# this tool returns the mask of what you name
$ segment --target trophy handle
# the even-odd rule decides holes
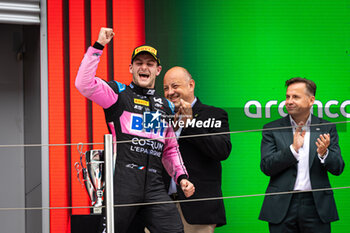
[[[74,165],[75,168],[77,172],[77,178],[80,184],[83,186],[83,183],[81,182],[80,175],[81,171],[82,173],[83,168],[80,168],[80,166],[79,162],[76,162]]]
[[[83,149],[83,143],[80,142],[79,144],[78,142],[77,149],[80,155],[84,154]]]

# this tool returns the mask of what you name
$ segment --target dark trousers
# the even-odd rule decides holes
[[[313,196],[311,192],[306,192],[302,193],[293,194],[293,196],[286,216],[282,222],[278,224],[269,223],[269,227],[270,233],[331,233],[330,223],[323,223],[320,218],[317,212],[314,202]]]
[[[152,205],[145,207],[140,208],[135,216],[136,218],[129,219],[120,215],[118,216],[123,219],[116,220],[115,223],[120,224],[115,227],[117,233],[119,232],[138,233],[136,232],[145,233],[144,228],[146,225],[150,232],[155,233],[183,233],[183,228],[182,224],[181,219],[177,212],[174,212],[173,206],[176,208],[175,204],[161,204],[157,205]],[[127,230],[122,228],[123,224],[125,226],[129,226]],[[122,224],[126,221],[130,223]]]
[[[136,207],[123,207],[115,208],[115,233],[136,233],[140,232],[144,233],[144,227],[148,228],[150,232],[155,233],[183,233],[183,225],[180,216],[174,203],[167,204],[155,204]],[[166,195],[161,195],[161,193],[153,193],[152,199],[148,200],[149,202],[168,201],[172,200]]]
[[[122,207],[116,207],[114,210],[114,215],[115,219],[114,224],[116,233],[136,233],[145,226],[153,233],[183,233],[183,225],[180,216],[174,203],[169,203],[167,204],[157,204]],[[155,203],[164,201],[169,202],[171,201],[170,197],[168,196],[161,176],[157,173],[152,173],[142,174],[146,170],[132,169],[128,168],[121,162],[117,163],[114,187],[114,200],[115,204]],[[147,183],[145,183],[146,177],[147,179]],[[135,224],[139,224],[138,228]]]
[[[156,232],[169,232],[169,229],[161,231],[155,231],[158,230],[153,227],[156,227],[148,224],[147,224],[146,220],[148,220],[143,216],[148,216],[153,213],[147,213],[143,212],[146,210],[140,210],[136,215],[130,225],[128,229],[127,233],[145,233],[144,227],[148,227],[147,228],[151,233]],[[172,226],[170,225],[178,224],[177,221],[171,220],[173,219],[169,219],[165,222],[167,227]],[[178,212],[178,210],[175,214],[175,216],[169,210],[165,210],[167,214],[171,214],[173,218],[178,219],[177,216],[181,217],[180,216]],[[158,216],[150,219],[148,219],[152,222],[156,223],[160,217],[160,216]],[[177,200],[177,196],[178,195],[174,194],[169,196],[172,200]],[[165,204],[171,206],[175,206],[175,205],[176,204],[173,203],[169,204]],[[183,229],[178,233],[184,233]],[[182,222],[180,217],[181,226]],[[161,216],[163,219],[164,217],[165,216]],[[154,224],[157,225],[159,224]],[[172,211],[172,207],[171,208]]]

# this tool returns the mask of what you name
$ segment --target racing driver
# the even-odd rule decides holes
[[[107,125],[116,140],[128,142],[118,144],[114,178],[114,196],[115,204],[125,204],[164,201],[171,201],[166,192],[162,177],[163,166],[182,189],[186,197],[190,197],[195,191],[194,185],[188,179],[188,175],[180,154],[173,129],[167,125],[160,124],[156,127],[151,128],[144,125],[147,115],[149,123],[162,121],[169,115],[173,113],[173,105],[166,99],[157,95],[154,88],[156,76],[161,72],[160,60],[156,49],[147,45],[139,46],[133,51],[129,70],[132,75],[132,82],[128,86],[115,81],[106,82],[95,76],[96,72],[104,46],[110,42],[114,35],[113,29],[101,27],[98,39],[93,46],[88,48],[80,66],[75,83],[76,87],[82,95],[104,108]],[[169,204],[158,204],[122,207],[115,208],[115,229],[117,233],[122,233],[126,232],[135,215],[140,216],[146,227],[153,233],[174,233],[183,232],[182,223],[174,202]]]

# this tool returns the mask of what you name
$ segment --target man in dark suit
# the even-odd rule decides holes
[[[174,128],[178,137],[178,141],[181,154],[189,174],[190,180],[195,184],[196,188],[195,194],[190,199],[217,197],[222,197],[221,182],[222,169],[221,165],[221,161],[227,159],[231,150],[230,134],[181,138],[182,136],[197,135],[224,132],[229,132],[228,117],[226,112],[219,108],[202,104],[198,98],[194,96],[195,83],[190,74],[185,68],[179,67],[172,67],[164,76],[164,96],[175,104],[175,115]],[[200,232],[214,232],[214,228],[226,224],[225,210],[223,200],[214,200],[212,201],[204,201],[180,203],[179,211],[183,218],[185,233]],[[177,186],[177,198],[180,200],[188,199],[180,192],[180,188]]]
[[[315,99],[316,86],[313,81],[301,78],[293,78],[286,81],[287,88],[285,105],[289,115],[281,119],[272,122],[265,125],[261,145],[261,171],[271,178],[266,193],[285,192],[293,191],[293,193],[265,196],[259,219],[269,222],[270,232],[315,232],[319,233],[330,232],[330,222],[338,220],[338,215],[332,190],[311,191],[317,189],[331,188],[327,172],[337,176],[343,172],[344,164],[338,143],[338,136],[335,125],[312,115],[310,111]],[[273,128],[287,127],[294,126],[287,129],[268,129]]]

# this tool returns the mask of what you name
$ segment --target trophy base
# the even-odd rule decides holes
[[[91,210],[91,214],[96,215],[101,215],[102,213],[102,207],[93,207]]]

